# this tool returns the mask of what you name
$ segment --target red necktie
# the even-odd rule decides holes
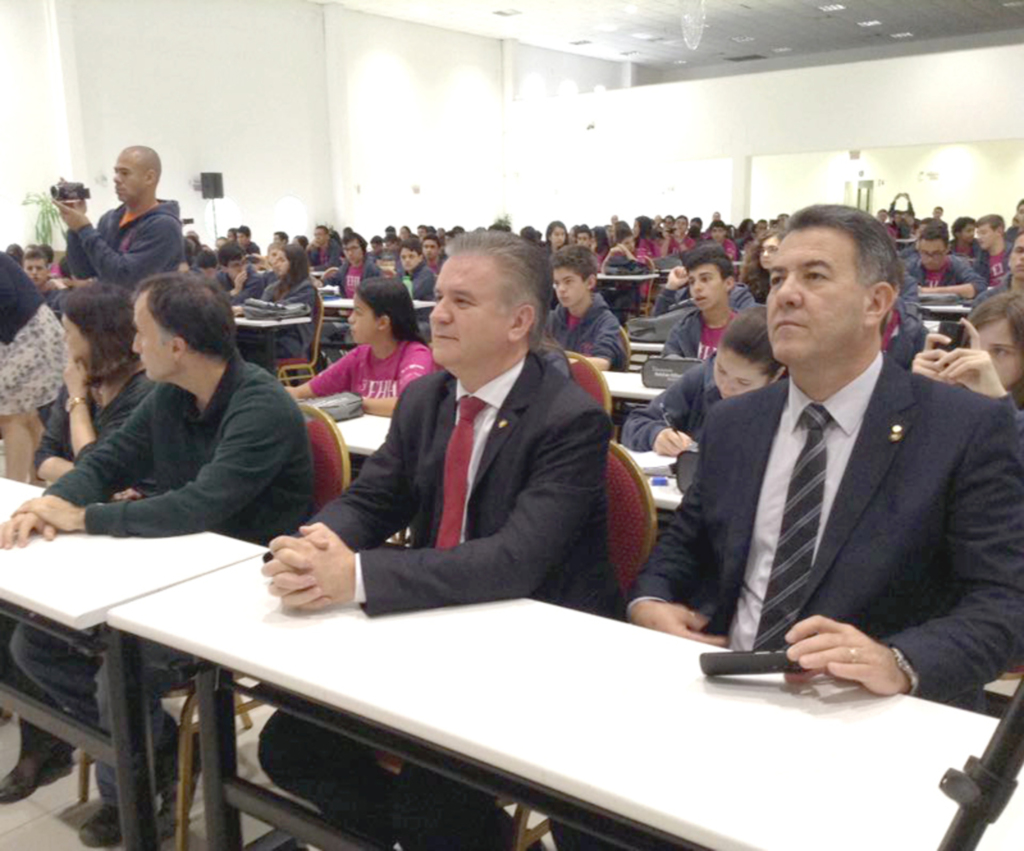
[[[458,421],[449,441],[445,459],[443,491],[443,511],[435,548],[446,549],[457,546],[460,542],[468,490],[468,472],[473,449],[474,421],[487,403],[480,399],[466,395],[459,402]]]

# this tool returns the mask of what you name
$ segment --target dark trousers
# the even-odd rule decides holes
[[[260,736],[259,756],[262,767],[277,786],[314,804],[326,820],[341,828],[361,835],[387,849],[398,841],[406,851],[505,851],[511,846],[511,820],[497,805],[495,797],[407,763],[397,776],[378,766],[374,750],[280,710],[271,717]]]
[[[10,641],[17,624],[14,620],[0,615],[0,679],[28,696],[54,706],[53,702],[39,686],[25,675],[12,659],[10,651]],[[42,761],[70,760],[74,748],[62,740],[26,721],[19,720],[21,738],[19,760],[26,756],[37,756]]]
[[[551,825],[552,835],[555,839],[558,851],[621,851],[620,847],[552,820]]]
[[[19,623],[11,641],[11,653],[18,667],[48,695],[51,700],[74,716],[106,731],[110,729],[109,697],[106,674],[101,660],[82,653],[57,637]],[[143,644],[145,692],[149,704],[153,741],[159,749],[162,741],[175,735],[176,724],[160,707],[160,697],[182,682],[184,676],[173,665],[188,658],[153,645]],[[118,805],[115,767],[97,762],[96,771],[97,783],[104,804]]]

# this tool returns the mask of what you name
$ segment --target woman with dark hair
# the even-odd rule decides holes
[[[271,264],[276,280],[268,285],[261,296],[262,300],[283,303],[302,303],[309,307],[311,317],[315,313],[317,302],[315,289],[310,278],[308,255],[299,245],[290,244],[277,247],[271,253]],[[315,330],[313,322],[304,324],[286,326],[279,329],[276,338],[276,359],[281,360],[309,357],[311,344]]]
[[[64,374],[65,384],[51,409],[44,437],[35,457],[38,476],[50,485],[75,467],[75,463],[108,439],[124,423],[153,387],[132,348],[135,332],[132,303],[128,294],[120,288],[96,284],[69,291],[64,306],[63,324],[68,356]],[[37,789],[71,772],[73,747],[22,719],[19,759],[14,768],[0,782],[0,803],[10,803],[28,797]],[[45,701],[45,695],[13,665],[6,665],[8,677],[17,678],[16,686]],[[120,498],[136,496],[147,491],[145,483],[136,483],[137,491],[128,491]],[[0,625],[0,636],[7,636],[6,622]]]
[[[700,441],[706,417],[711,407],[719,401],[764,387],[778,379],[783,373],[783,366],[775,360],[768,335],[766,307],[754,306],[738,314],[725,331],[716,355],[688,372],[645,407],[632,411],[623,426],[621,444],[630,449],[640,451],[655,451],[666,456],[677,456],[695,442]]]
[[[306,384],[285,389],[297,400],[309,399],[344,392],[353,392],[363,397],[363,408],[366,413],[390,417],[398,398],[408,384],[434,370],[433,354],[420,335],[412,300],[404,284],[396,279],[377,278],[363,281],[354,295],[354,307],[349,319],[352,336],[358,346]]]
[[[63,387],[51,411],[43,439],[35,457],[38,477],[51,484],[73,468],[77,460],[92,451],[120,427],[153,387],[146,377],[138,355],[132,349],[135,332],[132,301],[123,289],[102,285],[93,285],[69,291],[64,303],[63,324],[68,355]]]
[[[635,253],[637,261],[644,262],[661,256],[657,242],[653,219],[646,216],[640,216],[635,219],[632,232],[635,242]]]
[[[770,275],[769,270],[772,259],[777,251],[781,238],[781,232],[777,229],[770,229],[759,239],[750,241],[744,254],[744,259],[740,275],[740,282],[746,285],[758,303],[765,303],[770,289]]]
[[[742,220],[733,237],[732,237],[741,256],[744,248],[754,235],[754,221],[750,217]]]
[[[19,267],[23,265],[24,259],[24,249],[18,244],[11,243],[6,249],[5,253],[17,263]]]
[[[951,245],[951,253],[955,255],[970,258],[972,262],[977,258],[981,251],[979,243],[975,238],[976,224],[976,219],[966,216],[955,219],[951,230],[953,238]],[[1005,240],[1008,246],[1014,244],[1009,240]]]
[[[591,232],[593,243],[592,248],[597,258],[599,268],[603,267],[604,262],[607,258],[611,247],[607,230],[604,226],[595,226]]]
[[[22,482],[31,481],[33,455],[44,431],[38,410],[53,402],[59,393],[65,353],[60,323],[32,281],[11,256],[4,254],[0,256],[0,435],[4,443],[7,478]]]
[[[545,244],[549,252],[553,254],[568,244],[568,230],[563,222],[556,220],[549,223],[545,233]]]

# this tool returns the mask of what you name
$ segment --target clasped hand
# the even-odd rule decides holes
[[[950,338],[943,334],[933,333],[927,335],[925,349],[914,357],[913,372],[947,384],[960,385],[977,393],[993,398],[1002,398],[1007,392],[1000,379],[990,354],[981,348],[980,336],[976,328],[965,318],[960,321],[967,331],[968,341],[967,347],[946,351],[942,347],[950,344]]]
[[[355,591],[355,554],[335,533],[322,523],[300,527],[299,537],[281,536],[271,541],[269,547],[274,558],[263,566],[262,573],[271,578],[270,593],[280,598],[286,608],[306,610],[318,610],[335,604],[352,602]]]
[[[10,520],[0,526],[0,549],[10,549],[15,546],[24,548],[33,532],[39,533],[47,540],[53,540],[58,531],[72,532],[85,530],[85,509],[55,496],[44,496],[24,502],[15,512]]]

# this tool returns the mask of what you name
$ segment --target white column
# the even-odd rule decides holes
[[[732,189],[731,208],[729,219],[730,223],[737,225],[745,218],[750,217],[752,159],[751,155],[742,155],[733,157],[732,164]]]
[[[501,43],[502,85],[502,117],[501,136],[502,140],[501,161],[502,173],[501,210],[503,214],[508,214],[513,190],[510,184],[513,173],[513,167],[510,135],[511,113],[515,92],[518,41],[514,39],[503,39]]]

